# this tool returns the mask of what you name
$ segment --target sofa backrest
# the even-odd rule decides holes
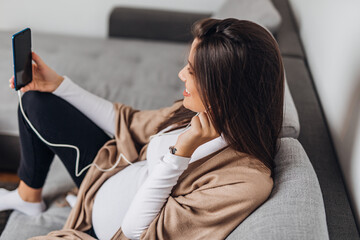
[[[153,40],[184,42],[189,42],[192,40],[191,29],[192,24],[197,20],[211,16],[210,14],[202,13],[194,13],[174,11],[164,10],[123,7],[116,7],[111,11],[109,19],[109,29],[108,33],[109,37],[133,38]]]
[[[280,141],[280,149],[275,159],[274,180],[274,186],[272,192],[267,201],[245,219],[227,238],[227,240],[244,239],[242,240],[265,239],[293,239],[322,240],[329,239],[326,220],[324,204],[320,187],[316,174],[306,153],[297,139],[289,138],[282,138]]]

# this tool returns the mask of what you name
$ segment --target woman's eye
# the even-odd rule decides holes
[[[193,75],[191,74],[193,74],[190,69],[189,67],[188,70],[189,74]]]

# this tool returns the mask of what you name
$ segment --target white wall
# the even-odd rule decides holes
[[[34,31],[48,32],[64,34],[89,36],[100,37],[107,37],[108,20],[111,9],[115,6],[123,6],[147,8],[166,9],[171,10],[182,11],[201,12],[210,13],[218,9],[225,0],[106,0],[102,1],[98,0],[64,0],[60,1],[44,0],[0,0],[0,30],[19,30],[29,26]]]
[[[350,194],[350,198],[358,226],[360,223],[360,16],[359,12],[360,8],[360,0],[345,0],[341,1],[333,0],[290,0],[291,5],[298,23],[301,37],[303,42],[310,68],[327,120],[334,143],[339,159],[345,181]]]

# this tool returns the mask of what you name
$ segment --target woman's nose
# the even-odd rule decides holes
[[[178,76],[181,80],[185,82],[186,81],[186,77],[185,79],[183,71],[185,69],[181,69],[183,70],[179,71]]]

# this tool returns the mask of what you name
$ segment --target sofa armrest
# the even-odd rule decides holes
[[[209,17],[212,14],[180,12],[163,10],[143,9],[123,7],[117,7],[112,10],[109,20],[109,37],[138,38],[145,39],[169,41],[188,42],[192,40],[191,29],[192,24],[196,21],[203,18]]]

